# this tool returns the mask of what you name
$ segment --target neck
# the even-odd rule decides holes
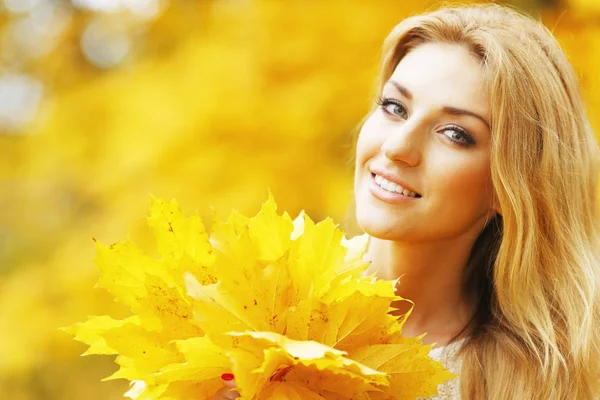
[[[374,238],[370,239],[367,258],[372,262],[365,274],[374,274],[377,278],[389,280],[400,278],[396,290],[396,294],[415,303],[412,313],[403,326],[403,334],[408,337],[414,337],[427,332],[423,342],[444,345],[462,330],[468,323],[475,309],[475,303],[464,293],[463,280],[464,269],[477,235],[466,235],[445,241],[414,243],[391,241]],[[412,305],[405,300],[392,305],[398,309],[394,314],[403,314],[409,310]]]

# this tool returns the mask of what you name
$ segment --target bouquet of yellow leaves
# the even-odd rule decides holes
[[[437,394],[437,385],[455,376],[444,369],[441,363],[428,357],[431,346],[424,346],[419,338],[411,339],[400,336],[405,317],[390,316],[391,302],[402,299],[394,294],[395,281],[386,281],[364,276],[368,263],[362,259],[368,242],[365,234],[348,240],[330,218],[316,224],[303,213],[294,221],[286,213],[278,216],[275,202],[270,194],[260,212],[251,219],[234,212],[225,223],[216,221],[209,236],[197,213],[186,220],[174,200],[169,202],[153,198],[148,223],[156,238],[160,259],[148,257],[129,241],[106,247],[98,244],[95,261],[102,274],[98,285],[108,290],[117,300],[130,308],[133,316],[118,321],[107,316],[95,316],[65,329],[90,347],[84,354],[116,354],[120,369],[107,379],[123,378],[132,382],[126,396],[138,400],[164,400],[207,399],[222,387],[221,374],[233,372],[241,399],[413,399]]]

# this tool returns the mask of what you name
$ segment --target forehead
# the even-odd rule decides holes
[[[415,102],[423,101],[440,106],[449,106],[468,109],[489,115],[489,100],[485,90],[483,70],[480,60],[464,46],[458,44],[438,43],[427,43],[418,46],[408,52],[396,67],[390,79],[399,83],[410,91]]]

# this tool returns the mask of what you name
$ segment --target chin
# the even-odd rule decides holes
[[[373,237],[384,240],[397,241],[405,241],[410,242],[421,239],[426,223],[427,218],[416,210],[409,213],[396,211],[385,207],[380,207],[379,204],[370,202],[369,199],[361,198],[356,203],[355,215],[357,224],[361,230]]]
[[[368,198],[357,196],[355,213],[356,221],[361,230],[368,234],[370,236],[390,241],[394,231],[398,229],[398,224],[394,221],[397,219],[384,210],[383,210],[371,203]]]
[[[374,215],[375,213],[362,212],[357,209],[356,216],[357,224],[362,230],[370,236],[373,237],[384,240],[402,240],[403,235],[399,228],[399,224],[395,223],[394,220],[382,215]]]

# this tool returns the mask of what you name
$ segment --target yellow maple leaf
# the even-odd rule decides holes
[[[438,384],[454,376],[428,357],[431,346],[424,346],[419,339],[402,338],[401,330],[405,317],[390,316],[392,302],[402,299],[394,294],[395,281],[376,280],[373,276],[364,276],[368,263],[362,258],[368,244],[366,234],[349,240],[330,218],[315,224],[304,212],[293,221],[286,213],[279,216],[274,198],[270,194],[259,213],[251,219],[233,212],[226,222],[216,222],[209,236],[197,214],[185,219],[174,200],[169,202],[153,198],[148,221],[157,242],[160,259],[147,256],[129,241],[106,247],[99,244],[95,261],[102,273],[98,286],[107,289],[117,300],[130,308],[134,316],[120,321],[105,316],[91,317],[87,321],[65,329],[90,347],[86,354],[116,354],[120,369],[107,379],[125,378],[133,383],[126,396],[136,400],[175,400],[208,398],[221,387],[220,374],[234,372],[242,399],[255,400],[272,398],[293,399],[408,399],[435,394]]]
[[[268,393],[270,384],[284,380],[291,383],[301,384],[304,388],[317,394],[328,392],[349,398],[369,390],[378,391],[373,385],[388,385],[388,378],[386,374],[366,366],[346,357],[344,352],[314,341],[296,341],[274,332],[234,332],[217,337],[217,344],[229,350],[229,354],[234,363],[232,370],[240,387],[240,392],[244,399],[266,398],[264,392]]]

